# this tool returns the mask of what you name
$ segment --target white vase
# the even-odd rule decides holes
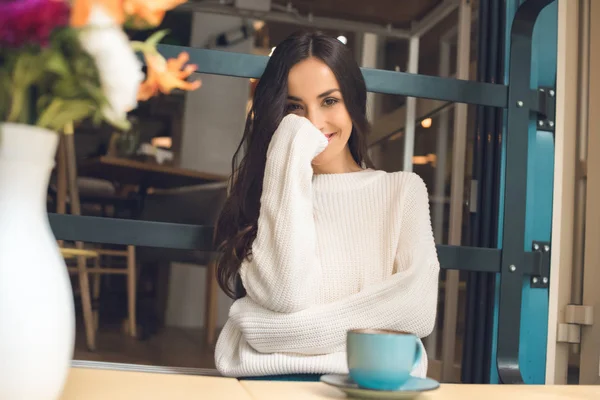
[[[46,207],[47,190],[59,137],[55,132],[23,124],[0,123],[0,399],[21,400],[57,400],[61,394],[69,369],[73,354],[75,333],[73,296],[67,269],[49,225]]]

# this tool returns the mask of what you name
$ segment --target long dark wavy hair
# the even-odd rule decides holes
[[[276,47],[256,87],[252,105],[246,120],[244,134],[232,160],[231,184],[229,194],[216,224],[215,239],[219,254],[217,265],[217,278],[220,286],[229,297],[236,298],[244,296],[245,292],[238,278],[239,269],[244,259],[251,256],[251,246],[256,236],[267,151],[271,138],[285,115],[288,92],[287,83],[289,72],[294,65],[313,56],[325,63],[333,72],[339,84],[344,103],[352,120],[353,126],[348,143],[351,154],[358,165],[371,166],[367,153],[367,138],[370,128],[366,115],[366,86],[361,72],[351,53],[345,45],[336,39],[317,32],[297,32],[286,39]]]

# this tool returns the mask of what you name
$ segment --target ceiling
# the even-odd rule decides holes
[[[394,28],[403,29],[410,29],[412,21],[418,21],[440,4],[443,0],[371,0],[367,1],[363,0],[294,0],[290,2],[294,8],[303,15],[310,13],[316,16],[326,17],[379,24],[383,25],[392,24]],[[287,6],[288,0],[272,0],[272,3],[280,6]]]

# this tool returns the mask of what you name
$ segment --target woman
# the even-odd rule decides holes
[[[346,331],[356,328],[377,328],[407,331],[422,337],[429,335],[435,324],[439,266],[431,227],[427,189],[422,180],[413,173],[388,173],[368,168],[367,146],[366,87],[360,70],[345,46],[337,40],[317,33],[297,33],[276,47],[258,84],[241,143],[233,161],[232,189],[217,224],[216,237],[222,255],[218,263],[218,278],[221,286],[230,296],[239,298],[231,308],[229,318],[218,340],[215,356],[217,368],[223,375],[239,377],[314,376],[327,373],[347,373],[345,349]],[[427,360],[425,356],[412,374],[422,377],[426,374]],[[244,156],[238,165],[237,159],[243,148]]]

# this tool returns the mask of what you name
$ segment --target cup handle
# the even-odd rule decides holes
[[[423,355],[423,353],[421,341],[418,337],[416,340],[416,347],[415,360],[412,367],[412,370],[414,370],[418,365],[421,361],[421,359]]]

